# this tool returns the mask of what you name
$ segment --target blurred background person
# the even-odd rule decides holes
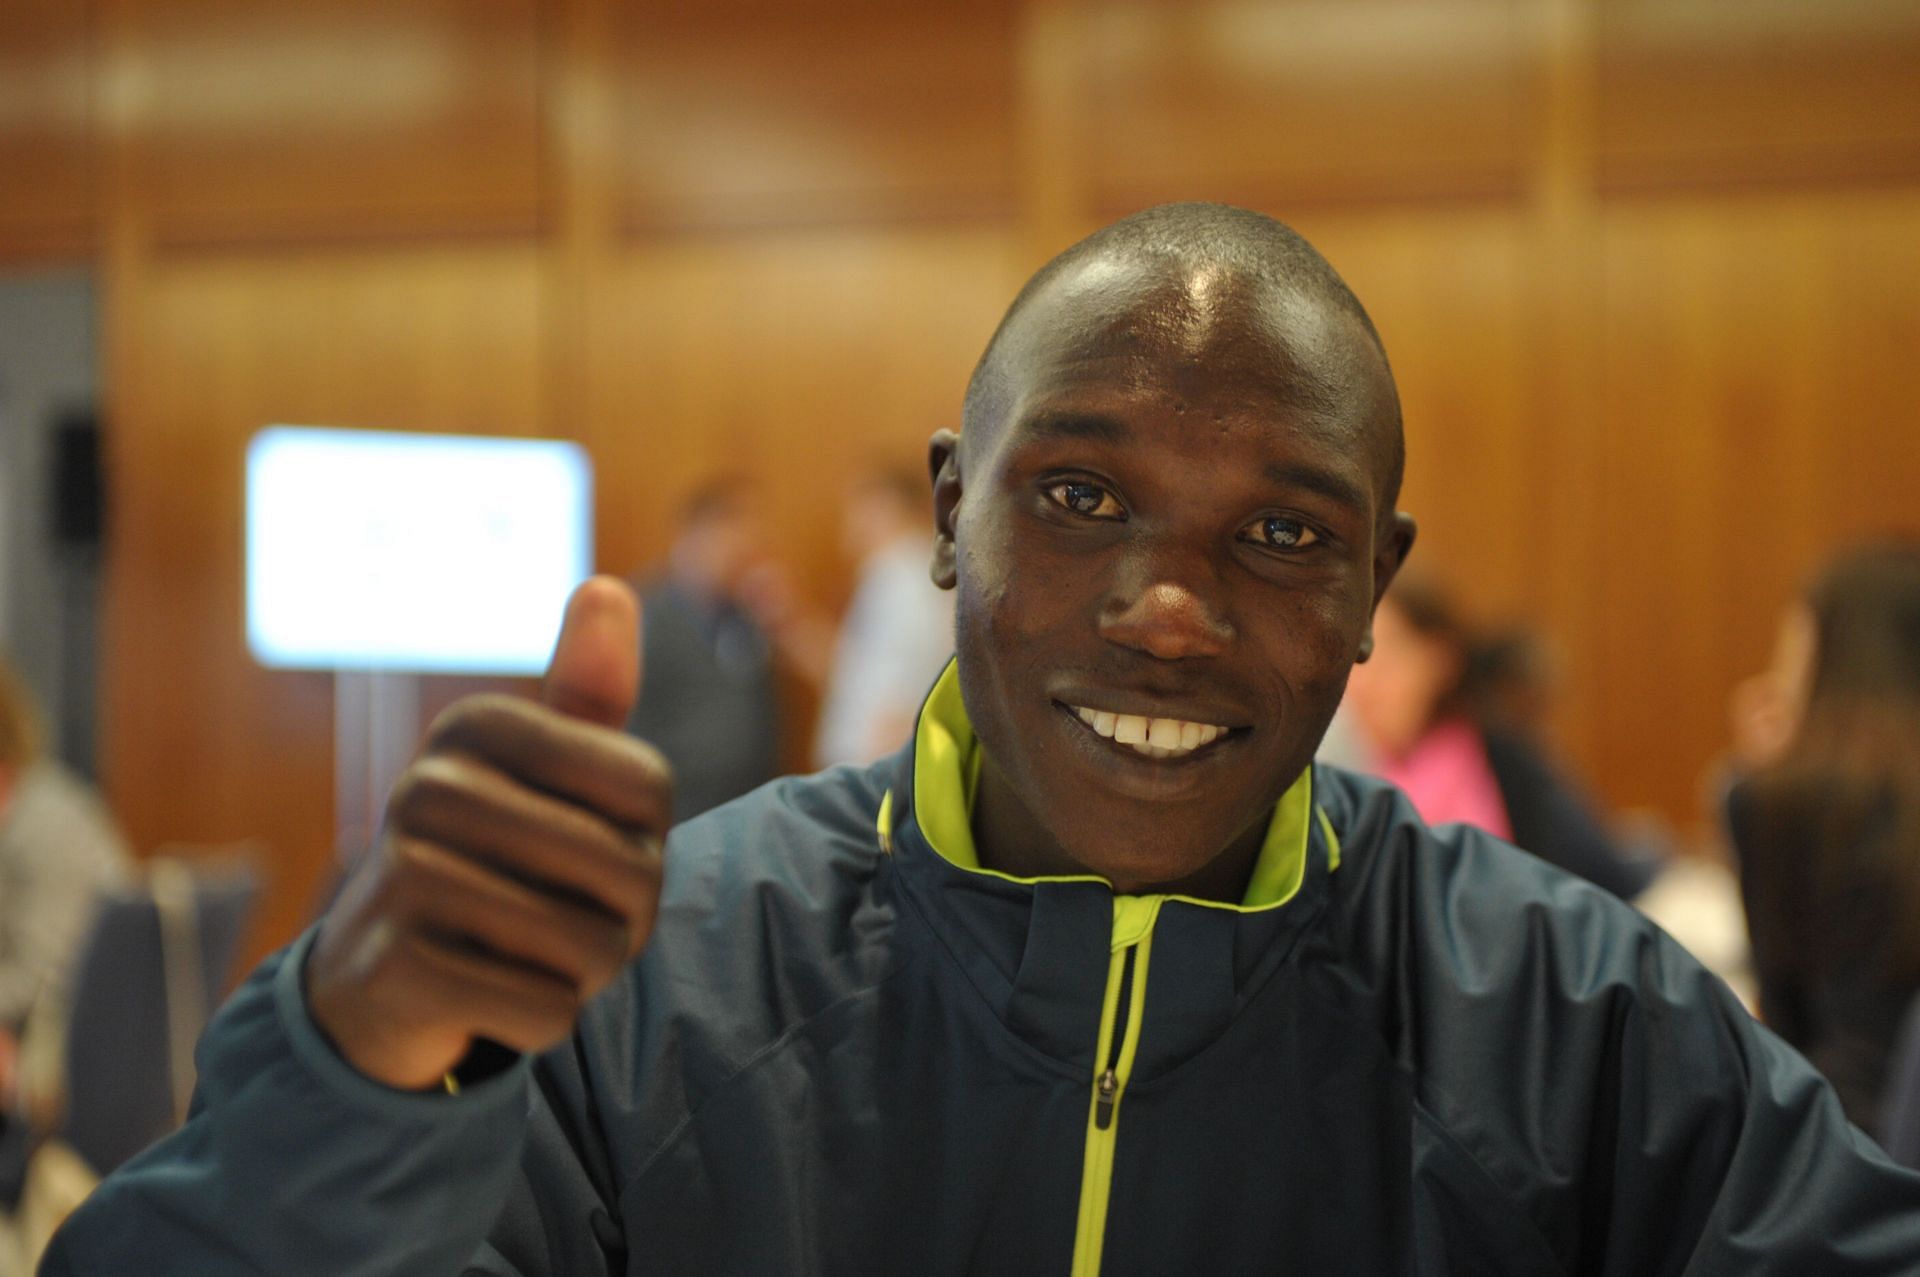
[[[1473,824],[1629,900],[1640,893],[1658,873],[1658,861],[1621,850],[1602,819],[1551,760],[1540,733],[1548,694],[1547,659],[1537,640],[1520,630],[1482,640],[1473,635],[1447,592],[1429,576],[1402,574],[1378,606],[1371,659],[1353,669],[1343,706],[1345,723],[1337,742],[1347,759],[1401,787],[1428,822]]]
[[[1477,725],[1516,843],[1626,899],[1636,900],[1665,870],[1664,840],[1657,830],[1643,830],[1638,837],[1627,838],[1617,817],[1599,810],[1584,788],[1570,777],[1547,743],[1547,723],[1553,695],[1553,661],[1542,638],[1529,628],[1516,627],[1474,638],[1468,646],[1462,692],[1469,717]]]
[[[1735,760],[1742,773],[1728,792],[1728,823],[1747,909],[1762,1018],[1829,1077],[1854,1123],[1877,1131],[1889,1055],[1904,1015],[1920,986],[1920,540],[1870,545],[1835,558],[1781,621],[1770,668],[1737,687],[1732,702]]]
[[[839,763],[865,763],[897,749],[907,739],[923,697],[953,652],[952,595],[935,588],[929,576],[932,544],[929,486],[919,474],[902,469],[875,469],[850,484],[842,514],[842,546],[848,558],[859,565],[857,586],[841,625],[825,690],[814,748],[814,765],[822,768]]]
[[[754,788],[779,774],[780,729],[773,640],[759,612],[771,607],[766,527],[758,508],[756,486],[739,476],[722,476],[700,485],[683,504],[662,574],[642,583],[642,690],[627,729],[659,748],[675,770],[675,817],[686,819]]]
[[[1377,608],[1373,628],[1374,645],[1369,660],[1353,669],[1344,701],[1357,736],[1351,744],[1363,766],[1403,789],[1428,823],[1468,823],[1506,840],[1513,836],[1508,813],[1486,753],[1484,739],[1468,715],[1464,691],[1469,641],[1462,621],[1444,591],[1423,578],[1397,582]]]
[[[4,660],[0,660],[0,1110],[11,1100],[19,1035],[36,1001],[67,982],[100,893],[130,881],[132,862],[128,847],[105,806],[86,782],[43,750],[39,711],[24,685]]]

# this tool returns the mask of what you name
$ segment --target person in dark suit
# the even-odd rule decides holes
[[[750,483],[739,477],[719,477],[699,487],[685,503],[663,573],[643,586],[642,667],[648,672],[628,723],[629,732],[654,744],[672,765],[676,779],[676,816],[689,818],[754,789],[779,774],[780,723],[773,642],[753,607],[755,576],[766,568],[765,537]]]

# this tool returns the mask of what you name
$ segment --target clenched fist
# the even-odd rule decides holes
[[[616,579],[598,576],[580,585],[570,600],[539,704],[497,694],[463,699],[440,717],[393,791],[381,840],[322,921],[304,975],[312,1016],[349,1063],[374,1080],[408,1090],[436,1085],[481,1038],[520,1051],[539,1051],[567,1037],[582,1006],[646,945],[659,901],[663,843],[671,816],[671,774],[658,752],[620,731],[638,690],[639,605],[630,588]]]

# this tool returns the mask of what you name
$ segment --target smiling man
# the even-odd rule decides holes
[[[541,705],[482,698],[443,716],[394,795],[384,838],[318,928],[257,972],[208,1031],[197,1112],[186,1128],[111,1178],[59,1237],[48,1273],[403,1274],[829,1273],[1884,1274],[1920,1272],[1920,1185],[1845,1125],[1831,1090],[1656,929],[1614,899],[1468,829],[1428,830],[1397,793],[1310,762],[1414,529],[1395,509],[1402,450],[1397,398],[1380,343],[1358,302],[1305,241],[1267,217],[1216,205],[1149,209],[1068,250],[1021,292],[974,373],[960,434],[933,438],[934,580],[957,591],[957,659],[930,691],[911,741],[883,764],[779,782],[677,828],[663,857],[671,784],[653,753],[615,731],[633,697],[634,601],[613,581],[589,581],[571,603]]]

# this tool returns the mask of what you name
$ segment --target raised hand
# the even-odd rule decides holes
[[[623,581],[598,576],[579,586],[569,603],[539,704],[499,694],[467,698],[442,714],[393,791],[381,840],[324,918],[305,970],[307,998],[314,1019],[348,1062],[373,1079],[404,1090],[436,1086],[482,1038],[518,1051],[539,1051],[567,1037],[582,1006],[645,946],[657,909],[673,782],[660,754],[620,731],[638,691],[639,602]]]

